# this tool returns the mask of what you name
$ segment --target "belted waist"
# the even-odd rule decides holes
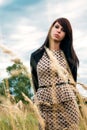
[[[59,85],[70,84],[67,82],[62,82],[54,84],[57,86],[57,85],[61,86]],[[39,86],[39,88],[41,88],[52,87],[52,85],[49,85],[45,86]]]

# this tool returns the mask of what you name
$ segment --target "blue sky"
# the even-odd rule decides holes
[[[48,32],[48,30],[53,21],[57,18],[61,17],[65,17],[69,19],[71,23],[73,29],[74,45],[75,49],[80,60],[80,66],[78,72],[79,75],[78,78],[82,82],[87,84],[87,66],[86,68],[87,62],[87,34],[87,7],[87,0],[38,0],[0,0],[0,44],[5,46],[7,48],[14,52],[20,58],[29,69],[29,64],[30,56],[31,52],[32,52],[42,45],[45,39]],[[12,57],[2,52],[2,49],[0,49],[0,73],[2,77],[6,74],[4,71],[6,67],[7,66],[12,64],[13,63],[9,60],[14,57]]]

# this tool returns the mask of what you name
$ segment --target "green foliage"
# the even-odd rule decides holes
[[[25,101],[23,95],[22,97],[22,92],[26,94],[24,95],[27,95],[30,99],[33,95],[31,92],[31,87],[30,80],[28,76],[21,73],[19,75],[11,77],[8,79],[9,83],[10,91],[10,93],[14,95],[15,97],[16,102],[18,102],[20,99],[24,102]]]
[[[10,91],[10,95],[11,93],[14,97],[17,103],[20,99],[21,100],[26,103],[23,96],[22,97],[22,92],[27,96],[30,98],[34,95],[33,94],[31,90],[32,90],[31,86],[29,73],[26,68],[23,64],[24,63],[18,62],[16,64],[15,62],[12,66],[8,66],[6,69],[9,75],[9,77],[2,80],[2,82],[0,84],[0,94],[3,95],[7,95]]]
[[[22,69],[22,66],[23,64],[19,62],[20,63],[13,64],[13,65],[6,68],[7,72],[10,74],[12,73],[10,72],[14,70],[18,69],[16,70]]]
[[[5,95],[5,84],[4,79],[2,82],[1,80],[0,87],[0,95],[3,95],[1,96]]]

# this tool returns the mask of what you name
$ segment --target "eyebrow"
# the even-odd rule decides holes
[[[57,22],[53,25],[58,25],[62,27],[60,28],[64,28],[62,25]]]

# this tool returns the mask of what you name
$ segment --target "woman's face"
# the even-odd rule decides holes
[[[65,31],[63,27],[57,22],[56,22],[52,28],[50,34],[50,38],[54,40],[55,41],[60,42],[64,39],[65,35]]]

